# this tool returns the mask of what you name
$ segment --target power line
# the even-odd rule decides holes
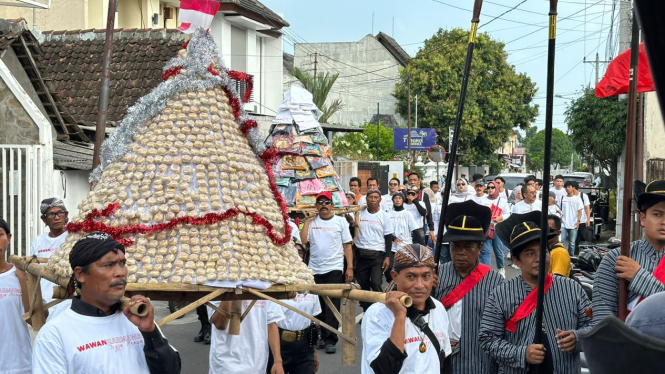
[[[518,4],[506,11],[501,14],[500,15],[493,18],[489,21],[480,26],[479,29],[483,27],[484,26],[488,25],[498,18],[500,18],[508,13],[515,10],[516,9],[521,5],[527,1],[528,0],[523,0]]]

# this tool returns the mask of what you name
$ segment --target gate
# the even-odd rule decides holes
[[[649,181],[665,179],[665,159],[651,159],[647,161],[647,178],[645,182],[648,183]]]
[[[36,236],[44,232],[44,226],[41,221],[39,211],[39,206],[42,199],[42,186],[49,181],[43,180],[44,173],[42,164],[43,148],[39,145],[12,145],[0,144],[0,157],[1,197],[0,201],[2,216],[7,222],[11,231],[12,237],[8,248],[7,255],[27,255],[32,241]]]

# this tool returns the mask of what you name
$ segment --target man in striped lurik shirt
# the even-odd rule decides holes
[[[533,222],[540,220],[540,211],[524,214],[515,214],[505,221],[496,225],[496,233],[511,250],[513,261],[522,270],[520,275],[494,289],[486,304],[479,332],[479,341],[483,349],[499,362],[499,372],[503,374],[520,374],[527,373],[531,365],[540,365],[544,373],[573,374],[580,372],[580,355],[581,347],[578,343],[578,331],[591,327],[590,302],[581,286],[573,280],[562,276],[548,274],[545,279],[545,288],[543,326],[535,327],[535,322],[540,244],[540,227]],[[533,344],[535,333],[542,333],[542,344]],[[549,252],[546,257],[546,271],[549,267]]]
[[[504,281],[503,277],[490,267],[480,263],[478,259],[485,239],[485,233],[491,221],[491,209],[470,201],[450,205],[446,213],[447,232],[443,237],[443,242],[450,242],[450,250],[452,261],[443,265],[440,269],[438,286],[436,296],[447,310],[449,321],[449,331],[452,350],[452,370],[454,374],[492,374],[497,372],[497,363],[488,353],[483,351],[478,341],[478,332],[486,301],[492,291]]]
[[[628,311],[632,310],[641,300],[656,293],[665,291],[665,261],[662,260],[665,253],[665,180],[659,180],[650,182],[647,186],[642,185],[645,191],[639,195],[637,205],[640,212],[640,223],[644,228],[644,238],[631,243],[630,252],[630,257],[620,256],[620,248],[613,249],[604,257],[598,269],[594,283],[593,300],[594,323],[609,315],[618,315],[618,307],[619,279],[625,279],[629,282]]]

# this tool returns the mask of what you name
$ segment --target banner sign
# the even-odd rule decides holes
[[[514,146],[512,155],[525,155],[525,147],[515,147]]]
[[[432,146],[436,144],[436,129],[413,128],[411,131],[411,150],[422,151],[427,151]],[[394,128],[394,150],[408,150],[408,129],[404,128]]]

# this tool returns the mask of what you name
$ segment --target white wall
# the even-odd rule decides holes
[[[62,199],[69,212],[70,221],[77,215],[79,211],[78,206],[86,197],[90,189],[90,185],[88,179],[90,171],[72,170],[53,170],[52,184],[54,188],[54,192],[53,196]]]
[[[665,128],[661,111],[659,105],[657,96],[655,92],[650,92],[645,94],[644,134],[644,167],[646,167],[646,161],[650,159],[659,158],[665,158],[665,148],[663,145],[663,139],[665,139]],[[646,169],[644,175],[646,179]]]

